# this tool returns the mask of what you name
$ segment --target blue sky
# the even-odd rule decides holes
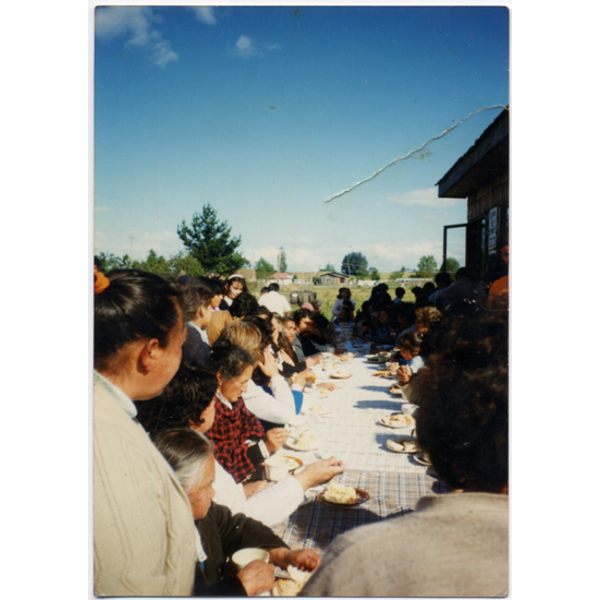
[[[144,258],[150,249],[167,256],[184,249],[176,233],[177,226],[209,202],[242,239],[241,252],[253,263],[262,256],[273,263],[281,246],[286,252],[289,271],[315,270],[330,262],[338,268],[345,253],[358,250],[381,272],[416,266],[420,256],[432,254],[441,261],[443,225],[466,222],[466,200],[439,199],[435,184],[499,114],[500,109],[482,111],[411,158],[391,166],[373,180],[326,204],[326,200],[419,146],[482,107],[505,105],[509,102],[508,9],[501,7],[216,7],[111,7],[96,8],[95,73],[95,251]],[[462,240],[458,234],[450,240],[450,254],[462,262]]]

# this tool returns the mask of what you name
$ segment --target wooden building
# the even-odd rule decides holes
[[[482,277],[495,258],[499,240],[508,240],[509,218],[509,110],[504,110],[481,135],[473,145],[452,167],[437,184],[438,188],[438,197],[467,198],[467,223],[444,226],[444,241],[443,268],[446,260],[448,229],[465,228],[465,246],[466,266]]]
[[[344,274],[335,272],[327,272],[319,275],[319,284],[325,286],[336,286],[344,284],[348,280],[348,276]]]

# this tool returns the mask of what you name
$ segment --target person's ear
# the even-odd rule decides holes
[[[201,418],[201,423],[196,422],[191,419],[188,422],[189,427],[194,430],[199,431],[200,431],[201,427],[201,424],[204,422]]]
[[[223,381],[220,371],[217,371],[216,376],[219,388],[222,385]]]
[[[145,343],[140,352],[139,359],[139,364],[145,374],[152,370],[157,357],[157,355],[159,348],[159,343],[156,338],[152,338]]]

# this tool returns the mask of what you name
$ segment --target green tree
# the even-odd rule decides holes
[[[256,279],[267,279],[271,277],[276,271],[274,267],[263,258],[262,257],[255,263]]]
[[[287,266],[286,255],[285,251],[282,250],[280,254],[279,261],[279,269],[281,273],[283,273],[287,272]]]
[[[369,273],[367,270],[363,269],[359,269],[354,273],[354,277],[358,279],[368,279],[369,277]]]
[[[171,273],[172,270],[167,260],[162,256],[157,255],[155,251],[151,248],[145,261],[134,261],[134,268],[160,275]]]
[[[97,255],[100,262],[100,271],[107,273],[115,269],[129,269],[134,268],[134,262],[127,254],[122,257],[115,256],[114,254],[101,252]]]
[[[198,277],[204,275],[205,272],[201,265],[190,253],[184,254],[182,250],[176,254],[171,256],[168,262],[171,269],[174,273],[179,274],[183,272],[192,277]]]
[[[191,226],[187,225],[184,220],[177,228],[177,232],[184,245],[189,252],[200,264],[207,273],[218,273],[224,276],[228,276],[249,263],[237,250],[241,243],[241,236],[231,238],[231,229],[228,225],[227,221],[219,222],[216,211],[208,204],[202,207],[202,213],[193,215]]]
[[[377,268],[370,268],[369,271],[369,275],[371,280],[379,281],[381,278],[380,274]]]
[[[359,270],[367,271],[368,267],[368,262],[366,258],[362,253],[358,252],[351,252],[344,257],[342,261],[341,270],[342,273],[348,275],[356,275]]]
[[[326,266],[322,269],[320,270],[330,272],[335,272],[335,268],[332,264],[328,262]]]
[[[438,270],[437,263],[432,255],[427,256],[422,256],[419,261],[416,271],[416,277],[430,277],[439,271]]]
[[[459,261],[451,257],[446,258],[446,272],[454,274],[460,267]]]

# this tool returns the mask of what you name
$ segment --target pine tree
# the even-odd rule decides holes
[[[241,236],[231,238],[231,229],[226,221],[219,222],[216,211],[208,204],[202,207],[202,214],[195,213],[190,227],[184,221],[177,228],[177,232],[184,245],[192,256],[198,261],[206,273],[218,273],[224,276],[228,276],[249,263],[237,250],[241,243]]]

